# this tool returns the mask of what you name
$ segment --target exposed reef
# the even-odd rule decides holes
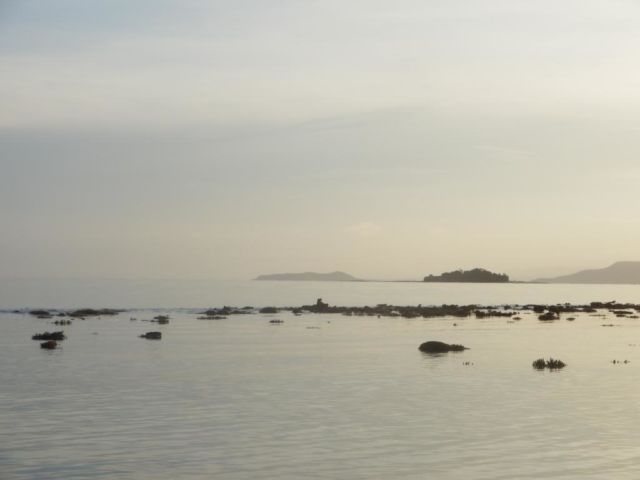
[[[162,333],[157,331],[151,331],[153,332],[148,332],[139,336],[142,338],[154,340],[160,340],[162,337]]]
[[[454,351],[454,352],[463,351],[469,348],[456,344],[448,344],[443,342],[437,341],[428,341],[423,343],[419,346],[419,350],[424,353],[444,353]]]
[[[536,359],[532,364],[533,368],[540,370],[548,369],[552,370],[563,369],[566,365],[564,362],[558,359],[549,358],[549,360],[545,360],[544,358]]]
[[[64,335],[64,331],[57,331],[55,332],[47,332],[36,334],[32,336],[32,340],[43,340],[50,341],[48,340],[60,341],[65,340],[66,336]]]

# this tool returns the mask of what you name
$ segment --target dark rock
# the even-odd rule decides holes
[[[278,309],[275,307],[264,307],[259,310],[259,313],[266,314],[273,314],[278,313]]]
[[[444,353],[452,351],[462,351],[468,349],[462,345],[454,344],[448,344],[443,342],[437,341],[428,341],[423,343],[419,347],[419,351],[426,353]]]
[[[280,324],[284,323],[284,321],[279,319],[273,319],[268,322],[271,324]]]
[[[40,347],[43,349],[47,349],[51,350],[56,349],[58,345],[56,341],[54,340],[50,340],[40,344]]]
[[[554,312],[550,311],[549,312],[542,314],[537,318],[541,321],[551,321],[558,320],[559,316]]]
[[[541,358],[536,360],[532,364],[533,368],[540,370],[542,370],[546,368],[552,370],[560,369],[565,368],[566,364],[560,360],[551,358],[548,360],[543,359],[545,358]]]
[[[153,331],[152,332],[148,332],[142,335],[140,335],[140,338],[151,339],[155,340],[159,340],[162,338],[162,334],[161,332]]]
[[[165,315],[157,315],[152,321],[152,322],[156,322],[159,324],[168,324],[169,322],[170,317]]]
[[[45,340],[50,341],[48,340],[61,341],[66,339],[66,337],[63,331],[57,331],[55,332],[45,332],[40,334],[36,334],[32,336],[32,340]]]
[[[41,318],[51,317],[52,315],[49,311],[45,310],[33,310],[29,311],[29,313],[30,315],[35,316]]]

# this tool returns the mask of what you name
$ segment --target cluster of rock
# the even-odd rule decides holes
[[[32,336],[32,340],[43,341],[40,345],[41,348],[51,350],[56,349],[59,341],[65,340],[66,338],[64,331],[56,331],[52,332],[47,332],[36,334]]]
[[[419,350],[424,353],[431,354],[441,354],[451,352],[460,352],[469,349],[461,344],[450,344],[439,341],[428,341],[423,343],[419,346]],[[553,370],[558,370],[563,368],[567,365],[562,361],[558,359],[550,358],[547,360],[541,358],[536,360],[532,364],[533,368],[540,370],[548,369]],[[463,365],[468,366],[473,363],[466,361],[468,362],[463,362]],[[611,363],[622,363],[615,360]],[[628,360],[623,363],[628,363]]]
[[[536,360],[532,364],[533,368],[540,370],[548,369],[553,370],[563,369],[566,365],[564,362],[558,359],[549,358],[548,360],[543,359],[545,358],[541,358]]]
[[[253,313],[254,309],[250,306],[239,308],[225,306],[221,308],[211,308],[203,312],[199,313],[200,317],[197,317],[201,320],[220,320],[225,319],[229,316],[234,315],[248,314]]]
[[[49,319],[54,317],[63,317],[82,318],[98,316],[110,316],[117,315],[122,312],[122,310],[108,309],[82,309],[67,311],[63,311],[39,309],[31,310],[28,313],[33,316],[43,319]]]

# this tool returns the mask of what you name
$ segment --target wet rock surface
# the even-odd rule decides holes
[[[153,340],[160,340],[162,337],[162,333],[157,331],[152,331],[144,334],[140,335],[140,338],[148,339]]]
[[[422,343],[419,347],[419,351],[426,353],[442,353],[463,351],[469,348],[456,344],[449,344],[439,341],[429,341]]]
[[[54,332],[46,332],[38,334],[32,335],[32,340],[43,340],[50,341],[48,340],[58,341],[66,340],[66,336],[64,335],[64,331],[58,331]]]
[[[46,349],[51,350],[56,349],[58,345],[57,341],[53,340],[49,340],[40,344],[40,346],[42,349]]]
[[[552,370],[556,370],[564,368],[566,365],[564,362],[558,359],[549,358],[548,360],[543,359],[545,358],[541,358],[536,360],[532,364],[533,368],[539,370],[549,369]]]

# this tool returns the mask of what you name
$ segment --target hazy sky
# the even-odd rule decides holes
[[[0,0],[0,277],[249,278],[261,273],[337,269],[367,278],[415,278],[445,270],[481,266],[525,279],[640,258],[640,2],[636,0],[482,0],[226,0]]]

